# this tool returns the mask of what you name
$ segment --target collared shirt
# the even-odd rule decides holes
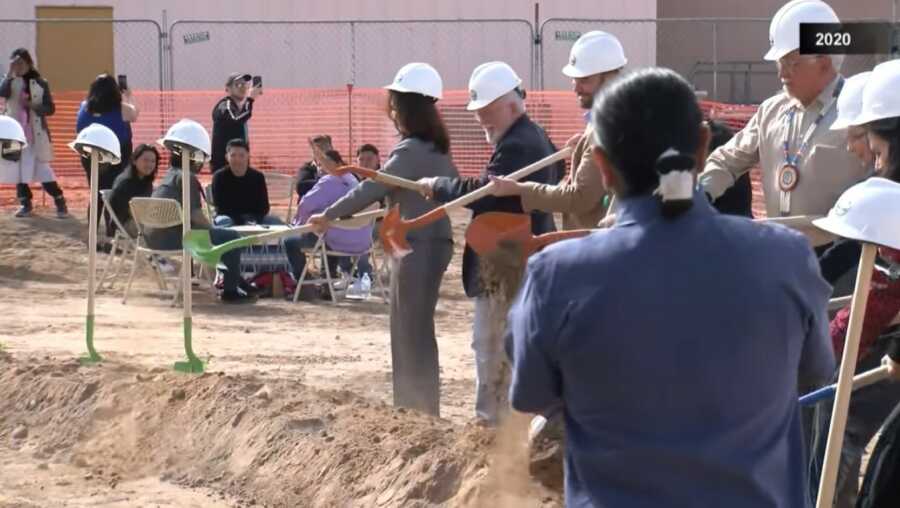
[[[566,506],[615,508],[696,506],[759,507],[806,507],[804,449],[798,402],[798,383],[825,383],[834,369],[826,308],[831,289],[821,277],[815,256],[804,236],[784,227],[716,213],[698,191],[691,209],[671,220],[661,216],[659,200],[654,196],[620,199],[616,226],[579,239],[559,242],[530,258],[524,285],[510,313],[512,373],[510,400],[516,410],[534,413],[562,404],[566,428]]]
[[[840,77],[836,77],[810,105],[806,106],[783,92],[763,102],[748,124],[729,141],[711,154],[700,177],[701,184],[714,200],[722,195],[741,176],[757,165],[761,166],[763,191],[768,216],[773,217],[781,215],[780,204],[781,193],[777,180],[778,171],[785,165],[783,142],[789,138],[791,155],[795,154],[808,130],[833,99]],[[837,199],[845,190],[865,177],[866,169],[858,159],[846,150],[846,130],[831,130],[830,127],[837,117],[837,105],[832,105],[825,113],[812,135],[808,147],[799,162],[799,181],[791,193],[789,215],[826,215]],[[797,108],[790,134],[786,116],[792,108]]]

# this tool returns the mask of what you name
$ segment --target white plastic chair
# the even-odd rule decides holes
[[[97,290],[101,289],[108,280],[111,289],[114,282],[117,278],[129,254],[132,254],[136,244],[136,238],[132,237],[114,211],[111,205],[111,201],[112,189],[100,190],[100,194],[104,208],[109,214],[116,228],[111,245],[111,250],[106,262],[97,282]],[[113,273],[108,272],[112,267]],[[117,254],[120,249],[122,254]]]
[[[267,191],[270,201],[279,202],[287,197],[287,211],[283,221],[287,224],[290,224],[293,218],[292,216],[296,183],[296,179],[294,176],[277,173],[265,173]]]
[[[182,225],[182,212],[180,204],[175,199],[153,198],[140,198],[136,197],[131,200],[129,204],[138,233],[135,245],[132,269],[123,297],[123,304],[125,304],[135,275],[139,265],[142,261],[146,261],[157,276],[161,289],[166,290],[165,275],[151,257],[155,255],[170,258],[180,258],[183,249],[169,250],[151,249],[146,242],[146,228],[160,229],[168,228]],[[172,305],[175,305],[182,291],[180,271],[185,269],[182,265],[174,276],[174,285]]]
[[[348,257],[352,259],[351,273],[356,270],[359,260],[362,256],[369,255],[373,270],[373,278],[372,283],[380,292],[384,303],[388,302],[387,294],[381,279],[377,256],[375,255],[374,242],[370,243],[369,247],[365,251],[352,253],[343,252],[329,249],[326,244],[324,235],[321,235],[313,248],[307,255],[313,259],[320,259],[326,278],[306,279],[309,270],[310,262],[307,262],[296,285],[293,301],[298,302],[302,285],[327,283],[333,304],[338,304],[337,300],[334,274],[331,273],[327,260],[328,256]],[[378,217],[374,217],[344,221],[338,225],[333,225],[334,228],[349,230],[354,230],[372,226]]]

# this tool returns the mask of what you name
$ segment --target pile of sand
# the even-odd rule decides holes
[[[150,369],[114,362],[91,366],[48,358],[22,358],[0,355],[0,443],[50,464],[74,464],[114,489],[121,482],[153,476],[189,488],[206,488],[241,505],[292,506],[554,506],[560,504],[560,496],[527,479],[527,462],[515,460],[509,450],[522,445],[495,441],[495,432],[473,425],[457,426],[447,421],[365,400],[347,391],[316,390],[294,380],[263,380],[251,376],[234,376],[221,373],[186,376],[162,368]]]

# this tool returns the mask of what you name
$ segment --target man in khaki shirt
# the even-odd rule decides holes
[[[772,47],[765,59],[776,60],[784,91],[762,103],[747,125],[728,142],[710,155],[700,178],[700,184],[712,200],[718,198],[741,176],[757,165],[761,166],[763,190],[768,217],[800,215],[826,215],[843,191],[866,177],[866,168],[845,149],[846,131],[829,129],[837,117],[837,98],[844,81],[838,72],[842,56],[799,55],[799,23],[804,22],[838,22],[837,15],[823,2],[791,2],[774,16],[771,29]],[[821,235],[811,239],[814,244],[827,243],[827,237]]]
[[[496,178],[495,196],[519,195],[524,211],[539,210],[549,212],[563,212],[563,230],[595,228],[606,213],[607,206],[604,202],[607,194],[602,182],[600,173],[592,160],[592,128],[589,122],[583,133],[577,134],[566,144],[573,147],[570,173],[560,185],[552,185],[529,182],[518,182],[505,178]],[[600,31],[584,33],[571,48],[569,64],[564,67],[562,72],[573,80],[573,87],[582,108],[589,111],[592,106],[594,95],[608,82],[614,79],[627,62],[621,44],[613,35]]]

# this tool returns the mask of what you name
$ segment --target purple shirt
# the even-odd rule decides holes
[[[305,194],[300,202],[294,224],[299,225],[305,224],[310,216],[322,212],[356,187],[358,183],[355,177],[349,173],[339,176],[327,174],[318,180],[311,190]],[[325,240],[329,249],[347,253],[360,253],[369,249],[372,243],[372,225],[350,230],[336,227],[330,228],[325,235]]]

